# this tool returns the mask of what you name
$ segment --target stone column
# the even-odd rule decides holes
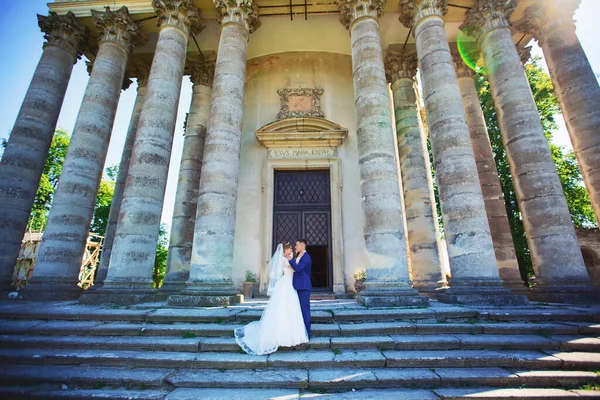
[[[110,260],[110,267],[102,289],[95,292],[101,296],[90,294],[80,300],[86,303],[106,301],[105,295],[113,302],[124,304],[155,300],[157,291],[153,286],[152,277],[169,164],[189,35],[201,31],[200,14],[190,0],[153,0],[152,4],[158,16],[157,23],[160,29],[134,144]]]
[[[70,12],[62,17],[51,11],[48,17],[38,15],[38,22],[46,40],[43,52],[10,135],[7,145],[0,162],[0,290],[10,289],[10,283],[35,197],[44,168],[71,73],[73,65],[77,60],[79,46],[86,31],[77,24],[74,15]]]
[[[467,19],[461,28],[476,39],[482,52],[494,100],[504,145],[506,149],[538,285],[530,295],[531,300],[585,300],[586,296],[593,288],[588,277],[562,188],[539,117],[536,105],[518,53],[513,41],[508,20],[514,9],[514,0],[478,0],[475,6],[467,12]]]
[[[446,279],[441,262],[440,236],[438,226],[431,170],[425,135],[420,125],[414,79],[417,67],[417,55],[413,52],[401,54],[389,54],[386,58],[386,72],[392,85],[397,137],[407,228],[408,241],[412,268],[413,287],[422,293],[432,294],[446,285]]]
[[[189,277],[192,247],[193,242],[199,183],[203,156],[205,139],[210,108],[211,91],[215,67],[215,60],[210,61],[203,58],[191,64],[191,74],[190,79],[193,84],[193,91],[190,108],[187,118],[182,158],[181,159],[174,211],[171,226],[166,276],[161,291],[170,292],[178,292],[185,288],[185,283]]]
[[[33,276],[24,292],[36,297],[67,298],[77,297],[82,290],[76,285],[93,215],[98,188],[101,179],[129,53],[134,40],[139,37],[139,26],[133,22],[126,7],[112,12],[108,6],[104,12],[92,10],[92,14],[100,33],[98,51],[75,125],[40,247]]]
[[[146,88],[150,70],[151,61],[143,60],[131,66],[128,73],[137,78],[137,93],[130,122],[128,129],[120,163],[107,224],[100,263],[94,282],[94,288],[99,288],[108,274],[109,262],[117,226],[121,203],[129,168],[132,151],[143,104],[146,93]]]
[[[520,272],[505,204],[488,133],[474,78],[475,72],[465,64],[459,52],[453,48],[452,54],[465,113],[473,148],[482,192],[500,277],[504,282],[505,287],[518,292],[529,291],[522,278]]]
[[[239,159],[241,142],[246,63],[246,53],[249,34],[259,28],[258,9],[253,1],[231,0],[214,0],[221,29],[218,53],[216,62],[209,118],[202,164],[202,172],[199,185],[196,216],[189,278],[181,295],[169,297],[169,304],[184,305],[226,305],[240,300],[232,281],[232,267],[238,181]]]
[[[526,302],[524,297],[511,295],[503,286],[499,275],[471,140],[453,63],[444,27],[443,15],[446,11],[444,0],[401,0],[401,22],[408,27],[412,27],[415,36],[429,132],[434,159],[451,272],[451,287],[440,300],[453,302],[505,304]]]
[[[580,4],[580,0],[536,0],[526,11],[522,20],[516,24],[519,29],[534,36],[542,48],[570,137],[591,202],[597,220],[600,220],[600,87],[583,49],[577,37],[573,17],[574,12]]]
[[[410,281],[398,173],[395,154],[395,147],[389,100],[380,40],[378,19],[383,13],[384,0],[338,0],[342,23],[349,31],[351,40],[355,109],[357,124],[358,153],[364,223],[363,232],[367,251],[368,261],[366,273],[365,289],[360,293],[359,302],[369,306],[416,305],[428,305],[428,297],[420,297]]]

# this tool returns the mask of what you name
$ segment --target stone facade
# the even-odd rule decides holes
[[[585,87],[590,99],[598,90],[582,50],[575,46],[573,70],[567,67],[565,47],[578,42],[568,18],[549,27],[552,10],[537,0],[460,0],[460,6],[441,0],[402,0],[395,5],[381,0],[340,0],[332,4],[307,5],[303,22],[279,14],[287,2],[269,8],[259,0],[214,0],[212,5],[194,0],[134,1],[115,11],[101,1],[82,0],[49,3],[50,15],[39,20],[48,40],[0,166],[0,198],[9,206],[0,211],[0,284],[10,277],[72,65],[80,53],[93,61],[86,99],[100,99],[103,107],[84,99],[28,294],[33,297],[78,297],[74,286],[120,93],[135,77],[138,93],[122,157],[97,285],[80,297],[80,301],[130,303],[168,298],[171,305],[226,305],[240,301],[239,292],[247,270],[257,276],[259,293],[264,293],[268,283],[268,263],[277,241],[298,239],[300,234],[312,238],[313,276],[320,290],[338,295],[354,294],[354,274],[364,272],[366,279],[358,300],[368,306],[427,305],[430,297],[449,302],[502,305],[526,303],[526,298],[567,301],[596,299],[593,249],[581,253],[521,63],[528,57],[527,41],[537,37],[546,54],[578,158],[595,208],[596,141],[587,133],[597,123],[595,102],[587,102],[585,111],[576,106],[581,99],[570,89]],[[521,281],[491,148],[470,68],[450,41],[458,34],[460,25],[487,68],[537,276],[537,287],[531,291]],[[194,85],[188,117],[174,210],[165,283],[161,290],[152,287],[152,272],[165,188],[170,161],[181,83],[188,74]],[[439,238],[431,168],[435,168],[446,243]],[[317,184],[307,177],[326,170],[327,179]],[[283,171],[295,174],[291,185],[277,179]],[[25,165],[30,169],[19,179],[13,170]],[[451,275],[448,283],[442,263],[447,257]],[[435,165],[430,165],[426,140],[430,141]],[[90,16],[96,24],[95,30],[84,29]],[[526,34],[513,37],[512,24]],[[49,112],[40,114],[38,104]]]

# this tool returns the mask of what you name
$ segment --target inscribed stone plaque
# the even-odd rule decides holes
[[[292,117],[325,117],[320,107],[320,97],[323,93],[323,89],[315,88],[299,88],[293,89],[287,88],[278,90],[281,100],[281,109],[277,117],[277,119]]]

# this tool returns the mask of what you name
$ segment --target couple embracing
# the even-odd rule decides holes
[[[307,240],[301,239],[295,243],[296,257],[293,256],[291,243],[279,244],[270,262],[270,280],[267,294],[270,298],[260,320],[234,330],[236,342],[247,353],[253,355],[263,355],[273,353],[280,347],[292,347],[309,341],[311,328],[310,313],[310,294],[312,287],[310,276],[312,265],[312,261],[306,250]]]

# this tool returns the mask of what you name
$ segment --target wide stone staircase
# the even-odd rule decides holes
[[[73,302],[4,302],[0,304],[0,399],[100,398],[105,399],[280,399],[311,398],[344,399],[513,399],[567,399],[600,397],[600,307],[584,307],[538,304],[517,308],[478,308],[453,306],[434,302],[428,308],[401,308],[367,309],[351,301],[324,301],[312,302],[313,337],[310,343],[293,349],[283,349],[269,356],[251,356],[241,353],[233,338],[234,328],[259,318],[265,302],[252,302],[235,307],[206,309],[167,307],[166,303],[151,303],[128,307],[112,305],[86,306]]]

